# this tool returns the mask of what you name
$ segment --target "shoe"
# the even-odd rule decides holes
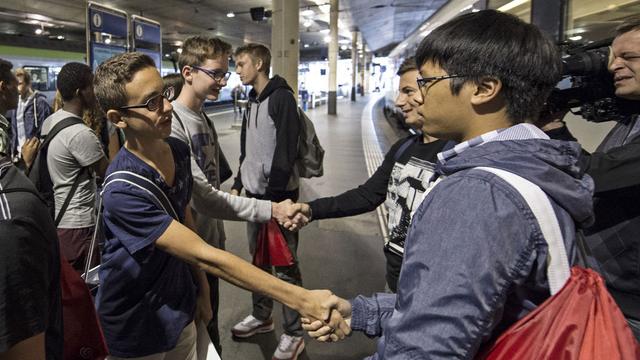
[[[273,355],[272,360],[296,360],[305,348],[305,344],[302,337],[294,336],[284,334],[280,337],[280,341],[276,350]]]
[[[247,338],[252,336],[258,333],[265,333],[273,331],[274,327],[273,320],[269,319],[265,321],[258,320],[253,315],[248,315],[247,317],[235,325],[231,328],[232,335],[238,338]]]

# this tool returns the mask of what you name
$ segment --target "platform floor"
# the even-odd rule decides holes
[[[360,294],[369,294],[385,290],[384,257],[382,251],[383,242],[377,216],[375,212],[349,218],[314,221],[301,231],[298,251],[304,286],[310,289],[328,288],[340,296],[350,298]],[[301,201],[310,200],[318,197],[334,195],[360,184],[368,178],[364,157],[361,133],[361,119],[368,97],[359,97],[356,103],[351,103],[348,99],[338,100],[338,116],[328,116],[326,106],[307,111],[314,123],[321,142],[326,151],[325,174],[322,178],[304,179],[301,186]],[[274,309],[275,332],[255,336],[247,340],[236,341],[231,338],[230,330],[233,325],[251,312],[251,297],[249,292],[222,281],[220,319],[223,351],[222,358],[226,360],[247,360],[270,359],[277,345],[282,329],[281,305],[276,305]],[[299,359],[330,360],[361,359],[375,351],[375,341],[357,333],[343,342],[332,344],[323,344],[307,338],[305,351]],[[218,131],[222,148],[233,169],[237,169],[239,150],[239,130],[231,126],[235,121],[233,111],[223,112],[211,116]],[[225,222],[227,238],[227,250],[250,261],[244,222]],[[228,180],[221,188],[228,191],[232,181]],[[381,145],[384,149],[391,140]]]

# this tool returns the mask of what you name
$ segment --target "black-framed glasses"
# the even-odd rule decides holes
[[[444,75],[446,76],[426,77],[422,78],[422,77],[415,79],[417,80],[417,84],[419,88],[420,89],[426,86],[431,82],[433,82],[447,79],[464,77],[467,75]]]
[[[203,72],[216,81],[220,81],[224,79],[226,81],[228,80],[231,74],[231,72],[226,72],[219,70],[211,70],[207,69],[197,66],[191,66],[191,67]]]
[[[162,106],[164,98],[170,102],[174,100],[176,92],[174,87],[167,87],[162,93],[151,97],[143,104],[131,105],[124,106],[119,108],[119,110],[123,110],[137,108],[146,108],[151,112],[158,110]]]

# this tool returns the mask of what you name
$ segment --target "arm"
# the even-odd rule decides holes
[[[191,270],[198,286],[198,293],[196,313],[195,319],[201,320],[207,325],[213,316],[211,305],[209,284],[204,272],[196,266],[192,265]],[[185,219],[184,223],[191,231],[196,232],[196,227],[189,205],[185,209]]]
[[[240,154],[238,170],[233,184],[231,188],[233,195],[239,195],[243,187],[241,176],[241,172],[240,168],[246,155],[245,151],[246,137],[246,132],[247,122],[249,118],[250,114],[250,108],[248,103],[247,106],[247,110],[243,114],[243,118],[241,130],[240,147]]]
[[[378,354],[379,358],[391,359],[422,358],[435,359],[472,358],[482,343],[500,321],[507,295],[529,276],[536,252],[530,243],[533,231],[519,209],[524,204],[514,205],[514,191],[505,192],[506,184],[501,187],[473,177],[450,177],[442,182],[429,194],[415,214],[406,244],[404,261],[395,311],[384,327],[384,339]]]
[[[265,191],[265,199],[281,201],[280,194],[286,190],[290,178],[294,167],[298,152],[298,141],[300,133],[300,121],[298,115],[297,105],[293,96],[289,91],[283,90],[278,90],[272,95],[273,99],[269,103],[269,115],[273,119],[276,130],[276,144],[270,172],[268,184]]]
[[[595,152],[590,154],[585,151],[583,151],[580,161],[582,169],[593,178],[595,185],[595,193],[596,197],[600,193],[632,186],[640,184],[640,137],[636,137],[633,141],[620,147],[614,148],[606,152]]]
[[[309,203],[311,209],[312,219],[336,218],[361,214],[373,210],[384,202],[386,198],[390,176],[395,162],[395,155],[397,150],[406,139],[402,139],[392,146],[392,147],[385,156],[384,160],[372,176],[363,184],[334,197],[327,197],[314,200]]]
[[[196,234],[177,221],[173,221],[155,243],[157,247],[189,263],[210,274],[221,278],[235,285],[254,292],[258,292],[266,295],[281,303],[294,309],[307,317],[315,319],[328,319],[331,306],[335,301],[335,297],[328,290],[321,290],[310,291],[285,282],[267,273],[236,256],[225,251],[217,249],[207,244]]]
[[[45,349],[45,337],[44,333],[39,333],[16,344],[5,352],[0,352],[0,360],[40,360],[46,358]]]

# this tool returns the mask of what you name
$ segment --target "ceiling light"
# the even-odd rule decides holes
[[[62,35],[58,35],[57,38],[59,40],[63,40],[66,38]]]
[[[574,41],[578,41],[582,39],[582,36],[578,35],[576,36],[569,37],[569,40]]]
[[[348,46],[346,45],[341,45],[340,47],[341,51],[342,49],[343,51],[348,49]]]
[[[530,2],[530,0],[514,0],[504,5],[497,9],[497,10],[502,12],[506,12],[526,3]]]
[[[327,37],[323,37],[325,38],[323,39],[325,43],[330,43],[331,41],[331,37],[329,36],[325,36]]]
[[[308,48],[309,46],[309,44],[304,44],[303,46],[304,48]]]
[[[112,41],[111,37],[107,37],[104,41],[105,44],[110,44]]]
[[[234,12],[230,12],[225,15],[229,18],[231,18],[235,17],[235,16]]]
[[[319,31],[321,32],[319,33],[326,34],[330,33],[330,29],[323,29]]]
[[[307,28],[311,26],[314,23],[310,20],[308,19],[304,21],[303,26]]]
[[[43,33],[43,29],[39,28],[35,29],[35,34],[37,35],[41,35]]]
[[[183,50],[181,49],[183,48],[177,48],[176,52],[179,54],[181,54]]]
[[[308,9],[301,11],[300,14],[306,17],[309,17],[315,15],[315,12],[311,9]]]

